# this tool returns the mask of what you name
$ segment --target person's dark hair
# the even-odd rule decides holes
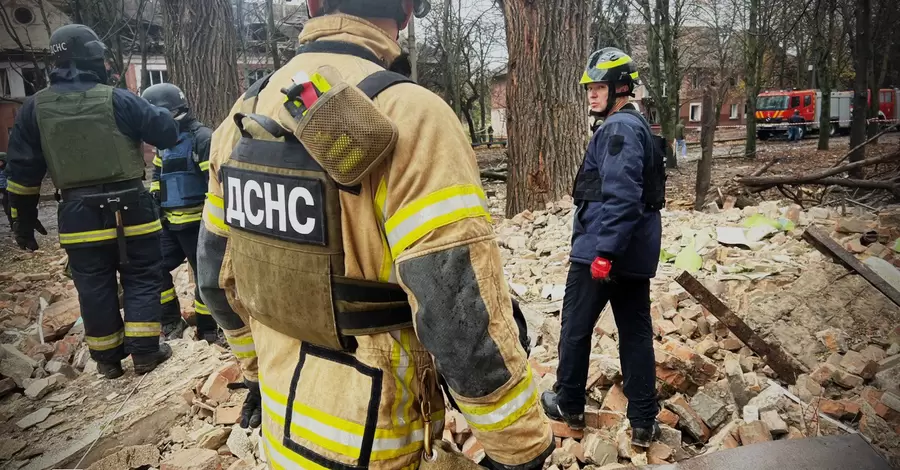
[[[325,14],[339,12],[355,16],[366,18],[384,18],[395,19],[400,25],[405,19],[406,15],[403,9],[402,0],[396,0],[390,3],[383,0],[327,0],[324,6]]]

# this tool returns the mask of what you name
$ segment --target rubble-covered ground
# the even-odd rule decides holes
[[[554,470],[595,469],[672,462],[715,451],[764,441],[851,432],[861,433],[895,466],[900,466],[900,309],[860,276],[832,262],[801,239],[802,231],[811,224],[821,226],[846,248],[882,272],[899,276],[900,207],[887,207],[877,215],[857,207],[800,209],[786,202],[771,201],[738,209],[731,200],[701,212],[664,210],[663,260],[651,290],[663,438],[647,451],[630,446],[614,323],[607,309],[595,328],[588,385],[588,429],[579,433],[555,422],[558,448],[546,466]],[[54,203],[43,203],[41,215],[51,234],[38,238],[43,249],[35,253],[21,253],[6,233],[0,234],[0,468],[19,469],[76,468],[107,469],[158,468],[167,470],[264,468],[264,455],[259,452],[259,431],[248,432],[235,425],[245,391],[228,389],[227,384],[239,380],[239,370],[228,351],[204,342],[173,341],[174,357],[151,374],[136,378],[127,359],[125,377],[114,381],[101,380],[87,354],[74,286],[62,272],[66,258],[56,243]],[[553,386],[573,212],[570,199],[551,204],[545,209],[503,219],[504,186],[486,182],[511,292],[522,300],[535,346],[530,360],[541,391]],[[800,376],[795,385],[781,382],[766,364],[673,280],[683,270],[690,271],[768,342],[778,344],[795,359]],[[473,459],[484,454],[461,414],[448,411],[444,436]],[[186,316],[191,317],[189,272],[183,267],[176,271],[176,286]],[[729,159],[715,161],[717,169],[743,166],[752,171],[758,163]],[[687,163],[669,180],[677,200],[679,179],[689,179]],[[487,159],[502,161],[502,151]]]

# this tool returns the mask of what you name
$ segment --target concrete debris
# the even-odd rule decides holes
[[[254,453],[255,447],[249,437],[247,431],[238,425],[234,425],[231,429],[231,432],[228,437],[226,444],[231,454],[249,464],[256,465],[256,459]]]
[[[230,433],[230,428],[216,428],[205,433],[197,439],[197,445],[201,448],[214,450],[225,444]]]
[[[742,417],[745,423],[749,423],[760,420],[760,409],[756,406],[750,405],[746,405],[743,409]]]
[[[158,448],[154,445],[143,445],[127,447],[92,464],[87,470],[127,470],[158,466],[161,458]]]
[[[773,437],[775,437],[789,433],[788,425],[775,410],[769,410],[762,413],[760,417],[761,419],[766,425]]]
[[[666,406],[678,415],[680,419],[679,422],[682,430],[688,433],[695,439],[705,443],[711,436],[711,431],[694,409],[688,404],[683,395],[679,394],[666,402]]]
[[[586,435],[582,443],[585,455],[585,461],[590,464],[601,466],[611,463],[616,463],[618,453],[616,445],[602,438],[596,433],[592,433]]]
[[[220,464],[220,457],[216,451],[208,449],[184,449],[173,454],[163,461],[160,470],[219,470]]]
[[[714,429],[721,425],[725,421],[728,416],[725,404],[719,401],[703,392],[699,392],[690,400],[690,405],[710,428]]]
[[[739,426],[738,431],[742,445],[749,445],[773,440],[771,434],[764,421],[755,421]]]
[[[42,422],[48,418],[52,412],[52,408],[42,408],[26,416],[17,422],[16,421],[16,426],[20,429],[24,430],[29,428],[37,424]]]
[[[24,448],[27,444],[23,440],[6,438],[0,438],[0,461],[7,461],[12,459],[14,455]]]

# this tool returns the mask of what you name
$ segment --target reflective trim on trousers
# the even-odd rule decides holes
[[[95,242],[115,239],[117,235],[115,228],[99,230],[69,233],[59,233],[60,245],[66,245]],[[162,226],[159,220],[154,221],[138,225],[124,227],[125,237],[132,237],[150,234],[162,230]]]
[[[169,289],[162,292],[160,302],[161,304],[165,304],[174,301],[176,298],[175,287]]]
[[[150,337],[159,336],[161,332],[161,324],[158,322],[129,322],[125,321],[125,337]]]
[[[25,186],[9,179],[7,182],[7,191],[13,194],[25,196],[34,195],[39,195],[41,189],[40,185],[36,186]]]
[[[105,351],[113,349],[123,344],[125,334],[124,330],[120,330],[115,333],[106,336],[100,337],[85,336],[85,340],[90,350],[101,351]]]
[[[208,307],[204,304],[196,300],[195,299],[194,304],[195,312],[200,315],[210,315],[210,313]]]
[[[222,198],[211,193],[207,193],[207,197],[202,214],[202,218],[207,224],[207,226],[214,226],[217,230],[213,232],[225,237],[229,233],[230,229],[225,223],[224,219],[225,217],[224,202]]]
[[[251,359],[257,357],[255,346],[252,335],[247,334],[247,336],[241,337],[230,336],[226,331],[225,333],[226,339],[230,347],[233,354],[239,359]]]

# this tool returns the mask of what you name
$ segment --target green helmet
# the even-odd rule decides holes
[[[626,83],[632,91],[636,85],[640,84],[638,71],[631,57],[619,49],[612,47],[607,47],[592,53],[589,59],[584,73],[579,84],[584,85],[601,82],[610,84],[610,88],[614,88],[611,84],[615,83],[616,87]]]

